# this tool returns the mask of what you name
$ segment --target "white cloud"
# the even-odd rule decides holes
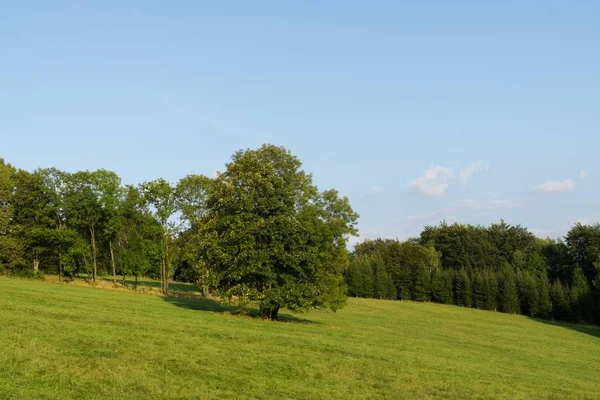
[[[412,180],[408,182],[408,188],[415,190],[426,196],[436,197],[443,196],[451,186],[456,183],[457,177],[453,169],[449,167],[445,167],[437,165],[433,165],[425,171],[421,177]],[[464,185],[477,173],[481,171],[486,171],[489,167],[480,160],[461,169],[458,179]]]
[[[429,220],[440,219],[445,219],[456,218],[452,215],[458,211],[458,208],[452,208],[448,207],[450,208],[445,208],[431,212],[420,213],[412,215],[407,217],[408,220],[417,221]]]
[[[559,181],[553,181],[538,185],[533,187],[532,190],[536,192],[543,193],[547,193],[569,191],[575,189],[575,182],[569,179],[561,182]]]
[[[461,207],[465,209],[476,210],[489,210],[501,208],[512,208],[522,206],[526,203],[526,199],[505,199],[485,200],[465,199],[461,199],[458,204]]]
[[[425,170],[424,175],[408,182],[408,187],[417,191],[426,196],[438,197],[444,195],[452,182],[455,178],[455,174],[451,168],[434,165],[426,170]]]
[[[384,192],[384,187],[380,185],[373,185],[370,190],[371,192],[372,193],[379,194]]]
[[[487,171],[489,167],[486,163],[485,165],[482,160],[480,160],[462,169],[460,173],[460,180],[464,186],[477,172],[483,171]]]
[[[590,175],[589,171],[584,168],[582,168],[579,173],[579,179],[582,180],[586,179]]]

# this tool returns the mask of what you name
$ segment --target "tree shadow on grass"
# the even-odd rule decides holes
[[[194,284],[178,282],[169,282],[169,290],[180,292],[193,292],[199,290]],[[161,282],[142,279],[137,282],[137,286],[140,288],[146,288],[161,289]],[[135,287],[136,283],[135,279],[127,278],[124,283],[129,287]],[[99,279],[108,283],[112,283],[114,278],[110,277],[99,277]],[[117,284],[122,286],[122,277],[117,277]]]
[[[588,325],[584,325],[565,322],[539,319],[535,318],[530,318],[537,322],[549,325],[554,326],[560,327],[578,332],[595,337],[600,339],[600,327],[596,326]]]
[[[210,298],[205,298],[198,296],[191,296],[171,296],[163,297],[164,300],[178,307],[199,311],[219,313],[244,316],[259,319],[260,315],[259,309],[241,307],[235,304],[220,301]],[[322,323],[302,318],[290,314],[280,313],[278,322],[306,324],[313,324],[317,325]]]

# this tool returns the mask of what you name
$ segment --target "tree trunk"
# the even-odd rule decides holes
[[[164,294],[168,296],[168,283],[170,266],[169,263],[169,257],[168,236],[168,232],[166,232],[165,235],[165,270],[164,277],[165,281],[164,286]]]
[[[278,319],[278,314],[280,307],[279,305],[277,306],[271,310],[271,318],[269,318],[273,321],[277,321]]]
[[[33,267],[34,273],[37,273],[39,270],[39,259],[36,255],[33,261]]]
[[[271,308],[261,307],[260,310],[260,315],[262,319],[270,320],[273,321],[277,321],[278,319],[278,313],[280,309],[280,308],[279,304],[277,307]]]
[[[62,281],[63,279],[63,272],[62,259],[62,255],[60,251],[58,251],[59,270],[59,280]]]
[[[161,288],[161,293],[164,293],[164,270],[165,272],[164,263],[165,265],[164,254],[162,258],[161,256],[160,278]]]
[[[116,270],[115,260],[113,248],[112,244],[112,240],[110,240],[109,243],[109,247],[110,251],[112,268],[113,276],[113,283],[115,287],[117,285]]]
[[[93,269],[93,274],[92,276],[94,284],[96,283],[97,269],[96,247],[95,234],[95,230],[93,225],[90,225],[91,244],[92,248]]]
[[[207,296],[208,298],[208,287],[206,285],[202,285],[202,297],[206,298]]]
[[[137,291],[138,285],[138,275],[136,272],[135,276],[135,280],[134,289],[136,289]]]

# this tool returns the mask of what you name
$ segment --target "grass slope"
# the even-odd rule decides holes
[[[227,309],[209,301],[170,299],[131,292],[104,290],[38,281],[30,281],[0,277],[0,399],[45,398],[54,399],[77,398],[190,398],[313,398],[317,399],[418,398],[598,398],[600,391],[600,331],[596,328],[573,325],[553,325],[518,316],[424,303],[349,299],[348,307],[336,313],[318,312],[288,317],[288,323],[273,323],[230,314]]]

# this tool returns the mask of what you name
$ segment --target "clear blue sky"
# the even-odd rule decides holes
[[[348,1],[306,2],[96,1],[21,1],[4,3],[0,15],[0,157],[23,169],[52,166],[70,171],[100,168],[115,170],[127,184],[162,177],[174,181],[189,173],[211,174],[222,166],[235,150],[270,143],[286,146],[302,160],[321,188],[336,188],[349,197],[360,216],[360,237],[406,237],[418,234],[423,226],[442,220],[484,224],[501,219],[527,226],[539,235],[562,236],[574,221],[593,222],[600,218],[600,1],[516,1],[360,2]]]

